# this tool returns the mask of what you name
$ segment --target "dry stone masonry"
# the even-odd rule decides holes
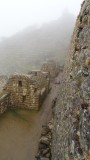
[[[7,82],[8,78],[6,75],[0,75],[0,93],[1,91]]]
[[[40,107],[46,96],[49,92],[51,88],[50,87],[50,75],[53,72],[55,77],[59,72],[59,67],[55,62],[51,61],[50,62],[51,69],[53,65],[54,72],[52,70],[52,72],[48,70],[33,70],[31,71],[27,74],[20,74],[16,73],[16,74],[10,76],[9,79],[5,76],[0,76],[0,109],[0,114],[5,113],[3,112],[7,110],[7,108],[17,108],[30,109],[39,110]],[[6,105],[5,103],[6,101]]]
[[[53,126],[52,119],[47,125],[43,125],[42,128],[41,136],[39,141],[38,150],[37,154],[36,154],[35,158],[38,160],[40,159],[41,160],[51,160],[52,159],[51,154],[51,149],[52,135],[52,130]]]
[[[3,114],[7,109],[9,105],[9,100],[10,94],[7,92],[3,92],[3,88],[7,82],[8,81],[8,77],[5,75],[0,75],[0,114]]]
[[[64,69],[63,78],[64,76],[62,83],[60,87],[60,93],[56,106],[54,118],[53,140],[52,145],[52,159],[55,160],[90,160],[90,0],[85,0],[82,5],[80,13],[77,19],[71,43],[70,52],[69,56]]]
[[[10,93],[10,100],[9,107],[12,108],[20,108],[31,109],[38,110],[42,103],[45,96],[48,94],[49,90],[49,83],[50,85],[49,77],[47,73],[44,73],[39,71],[34,73],[28,74],[16,74],[11,76],[8,81],[4,88],[4,93],[5,91],[9,93]]]
[[[4,94],[0,95],[0,114],[2,114],[6,111],[7,111],[9,104],[10,100],[9,97],[10,99],[10,94],[8,93],[2,93]]]
[[[47,72],[51,75],[50,76],[51,79],[56,77],[58,74],[60,70],[60,66],[53,61],[54,60],[49,60],[49,61],[43,64],[41,70],[45,72]]]

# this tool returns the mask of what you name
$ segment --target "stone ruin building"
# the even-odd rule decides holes
[[[9,78],[5,75],[0,75],[0,92],[3,88],[3,87],[6,83],[8,79]]]
[[[46,95],[48,94],[50,85],[50,81],[49,74],[45,72],[37,71],[33,71],[29,74],[15,74],[10,77],[2,92],[0,96],[0,113],[4,113],[7,109],[8,108],[17,108],[30,109],[39,110],[40,107]]]
[[[58,74],[60,70],[60,66],[57,64],[55,64],[57,63],[52,60],[51,60],[47,62],[42,65],[41,70],[45,72],[47,72],[51,75],[50,76],[51,79],[56,77]]]

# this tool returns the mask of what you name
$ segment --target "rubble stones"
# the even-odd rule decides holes
[[[53,126],[52,122],[49,122],[48,124],[42,127],[42,131],[40,140],[39,141],[38,151],[37,156],[39,153],[40,159],[41,160],[45,160],[43,159],[47,160],[51,160],[51,149],[52,135],[52,130]]]
[[[49,128],[45,126],[45,127],[42,128],[42,132],[41,135],[43,136],[49,133],[50,132]]]
[[[48,146],[50,143],[49,144],[49,139],[48,138],[43,136],[42,138],[41,136],[39,143],[40,143],[44,144]]]

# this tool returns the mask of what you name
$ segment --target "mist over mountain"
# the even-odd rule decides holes
[[[62,64],[64,63],[65,57],[68,51],[68,49],[72,33],[74,27],[75,19],[74,15],[71,14],[67,12],[64,12],[62,16],[62,17],[57,20],[44,24],[41,26],[32,26],[27,28],[21,32],[16,34],[13,36],[9,38],[4,38],[2,42],[0,42],[0,73],[3,74],[10,74],[14,72],[24,72],[28,71],[32,69],[37,69],[41,66],[43,62],[49,59],[53,59],[57,60]]]

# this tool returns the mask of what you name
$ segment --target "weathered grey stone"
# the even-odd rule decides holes
[[[86,60],[89,56],[90,58],[90,51],[87,47],[87,49],[82,49],[79,56],[79,61],[82,65],[82,62],[84,65]]]
[[[77,75],[88,76],[89,75],[88,68],[85,66],[81,66],[81,68],[78,72]]]
[[[78,37],[80,37],[79,42],[82,48],[83,45],[85,45],[89,46],[90,44],[90,25],[88,26],[87,26],[80,32],[80,36]]]
[[[82,84],[81,88],[82,88],[83,93],[83,97],[85,97],[89,99],[90,99],[90,76],[88,76],[84,81]]]
[[[43,136],[44,137],[41,137],[39,142],[43,144],[49,145],[50,143],[48,138]]]
[[[41,160],[49,160],[49,158],[42,157]]]
[[[43,157],[44,156],[50,152],[50,148],[46,148],[48,149],[44,149],[42,152]]]
[[[48,127],[44,127],[43,126],[41,135],[44,136],[45,136],[49,133],[50,129]]]
[[[90,132],[89,133],[90,127],[90,113],[88,109],[90,105],[90,68],[89,66],[90,48],[90,0],[85,0],[82,5],[82,7],[79,15],[76,22],[76,25],[74,30],[72,39],[71,44],[69,57],[65,65],[64,70],[62,82],[60,86],[60,92],[58,100],[58,102],[55,108],[54,123],[53,133],[52,152],[52,160],[60,160],[58,159],[65,160],[89,160],[90,158],[90,136],[89,138]]]

